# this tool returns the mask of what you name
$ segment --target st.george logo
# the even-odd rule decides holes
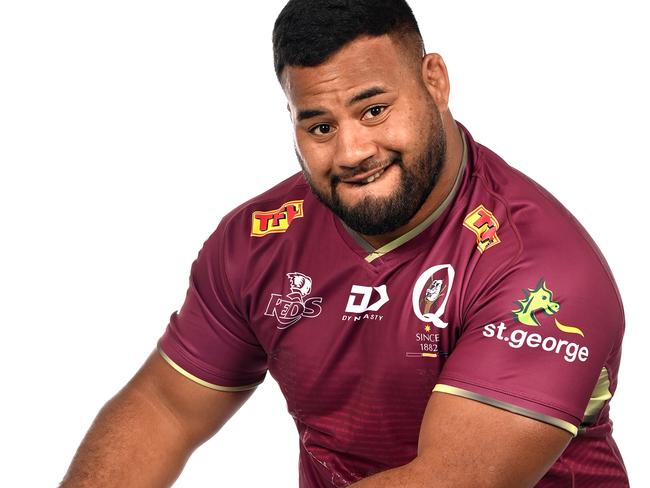
[[[454,268],[449,264],[432,266],[422,273],[416,282],[412,294],[412,300],[413,310],[416,316],[422,321],[426,323],[442,329],[447,327],[448,323],[443,321],[441,317],[444,313],[453,284],[455,273]],[[430,328],[428,324],[424,329],[428,332]]]
[[[268,211],[255,211],[252,215],[252,221],[251,236],[256,237],[262,237],[272,233],[282,233],[286,232],[291,224],[295,219],[303,217],[303,200],[294,200],[283,204],[280,208]]]
[[[524,299],[519,300],[515,303],[519,306],[513,313],[516,321],[522,324],[535,327],[541,325],[536,315],[539,312],[543,312],[547,315],[551,316],[557,313],[560,308],[560,302],[553,300],[553,293],[547,286],[543,278],[541,278],[534,289],[523,290],[525,295]],[[561,324],[556,317],[555,324],[558,329],[566,333],[575,334],[585,337],[583,332],[580,328]]]
[[[312,285],[312,280],[309,276],[296,272],[286,274],[289,281],[290,292],[284,296],[279,294],[272,294],[265,311],[264,315],[268,316],[275,317],[279,324],[277,329],[285,329],[295,324],[302,318],[313,318],[319,316],[322,311],[321,303],[323,299],[319,297],[305,298],[311,293]]]
[[[565,338],[558,338],[553,335],[544,336],[534,331],[538,326],[543,331],[543,314],[553,316],[560,311],[560,302],[554,299],[553,292],[546,284],[544,280],[540,279],[536,287],[524,290],[524,298],[515,302],[518,307],[513,311],[514,321],[528,327],[512,329],[507,326],[505,322],[487,324],[483,328],[483,336],[492,340],[497,340],[513,349],[527,348],[540,350],[544,353],[553,353],[561,357],[568,363],[572,363],[577,360],[584,363],[589,359],[589,347]],[[575,334],[584,338],[585,334],[580,328],[562,324],[555,318],[555,326],[560,330],[568,334]]]

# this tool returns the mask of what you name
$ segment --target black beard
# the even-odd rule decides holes
[[[415,160],[410,169],[406,167],[400,157],[395,157],[391,162],[400,168],[400,184],[393,194],[384,198],[368,196],[354,206],[347,206],[342,203],[335,187],[341,182],[337,176],[331,179],[331,195],[325,195],[316,188],[305,168],[304,162],[298,157],[302,167],[304,176],[316,197],[349,227],[362,235],[374,236],[392,232],[408,223],[422,206],[437,183],[445,161],[446,149],[446,139],[441,124],[434,124],[430,131],[430,142],[426,150]]]

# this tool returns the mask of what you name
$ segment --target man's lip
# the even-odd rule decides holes
[[[343,179],[339,180],[346,183],[351,183],[353,184],[361,182],[374,175],[386,169],[391,166],[392,162],[391,163],[367,172],[356,176],[352,178]]]

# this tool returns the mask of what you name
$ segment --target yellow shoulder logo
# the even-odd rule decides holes
[[[252,223],[251,236],[256,237],[262,237],[272,233],[283,233],[287,231],[294,219],[303,217],[303,206],[304,200],[294,200],[285,203],[277,209],[268,211],[255,211],[252,215]]]
[[[466,216],[463,225],[470,230],[476,235],[477,247],[482,254],[487,249],[501,242],[497,234],[499,227],[499,223],[496,217],[481,204]]]
[[[512,311],[516,321],[522,324],[532,326],[539,326],[541,325],[536,315],[537,312],[542,311],[547,315],[551,316],[558,312],[561,304],[553,299],[553,292],[547,286],[543,278],[541,278],[534,289],[530,288],[523,291],[525,295],[523,299],[517,301],[518,308]],[[555,318],[555,324],[558,329],[566,333],[577,334],[584,337],[584,333],[580,328],[562,324]]]

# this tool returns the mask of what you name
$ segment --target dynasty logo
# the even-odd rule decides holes
[[[378,311],[383,305],[389,301],[386,284],[378,287],[370,287],[357,285],[353,285],[348,300],[345,312],[359,314],[368,311]],[[377,293],[379,297],[374,303],[370,304],[371,297],[373,296],[373,291]],[[357,298],[360,298],[357,304]]]
[[[499,223],[495,216],[482,205],[480,205],[469,214],[468,214],[464,221],[464,226],[473,232],[476,236],[477,246],[478,250],[482,253],[487,249],[501,242],[497,234],[499,227]]]
[[[278,294],[272,294],[265,311],[264,315],[268,316],[275,317],[279,324],[277,329],[285,329],[295,324],[303,317],[312,318],[319,316],[322,311],[321,303],[323,299],[319,297],[305,298],[311,293],[312,285],[312,279],[308,276],[297,272],[293,272],[286,275],[289,281],[290,292],[285,296]]]
[[[278,209],[267,211],[255,211],[252,215],[252,221],[251,236],[256,237],[262,237],[272,233],[282,233],[286,232],[291,224],[295,219],[303,217],[303,200],[295,200],[285,203]]]
[[[342,317],[342,321],[383,320],[383,316],[378,313],[382,306],[386,304],[389,300],[386,284],[375,287],[357,285],[352,285],[345,311],[346,312]]]

